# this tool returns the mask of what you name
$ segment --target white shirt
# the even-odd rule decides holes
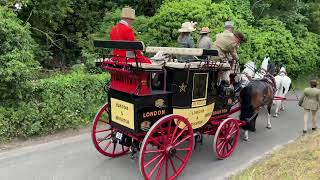
[[[129,22],[124,21],[126,20],[121,20],[120,23],[130,27],[128,23]]]

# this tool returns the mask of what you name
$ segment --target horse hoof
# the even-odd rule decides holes
[[[243,138],[243,140],[247,142],[251,140],[248,138]]]
[[[265,127],[268,129],[272,129],[272,127],[270,126]]]
[[[274,114],[273,117],[277,118],[279,116],[276,114]]]

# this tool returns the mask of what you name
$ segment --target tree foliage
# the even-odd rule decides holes
[[[212,2],[209,0],[177,0],[173,1],[165,1],[159,10],[153,17],[147,18],[143,16],[139,16],[134,26],[138,39],[144,41],[147,45],[158,46],[176,46],[176,40],[179,34],[178,30],[183,22],[188,21],[193,21],[198,22],[197,26],[198,30],[203,26],[208,26],[211,30],[211,37],[215,40],[215,35],[223,30],[223,23],[227,20],[234,20],[238,31],[242,31],[246,34],[248,41],[242,45],[239,51],[242,63],[251,60],[255,61],[259,64],[264,57],[268,55],[274,62],[286,65],[289,73],[293,76],[299,74],[296,72],[304,72],[315,71],[319,66],[320,61],[319,56],[319,44],[318,42],[319,36],[309,32],[305,25],[297,23],[289,29],[289,21],[283,21],[278,17],[255,17],[251,10],[251,5],[249,0],[239,1],[233,1],[221,0]],[[119,21],[120,11],[119,9],[106,14],[100,33],[100,37],[108,36],[110,29]],[[198,39],[199,35],[193,32],[194,39]],[[286,12],[294,8],[292,7],[287,7]]]
[[[23,8],[18,14],[21,19],[30,23],[33,37],[40,46],[42,51],[37,53],[37,58],[45,68],[64,67],[68,67],[83,61],[81,56],[83,41],[88,40],[90,34],[97,31],[100,23],[101,23],[106,12],[108,12],[116,7],[122,7],[128,5],[134,7],[140,15],[145,14],[150,16],[154,14],[156,10],[161,4],[162,0],[120,0],[104,1],[90,0],[22,0]],[[8,6],[12,7],[15,2],[14,0],[10,0],[5,3]]]
[[[320,26],[320,15],[319,17],[320,9],[320,1],[316,0],[251,0],[252,8],[253,13],[257,19],[268,17],[277,18],[282,21],[286,23],[286,27],[298,36],[302,34],[306,35],[307,28],[312,32],[320,34],[319,28]]]
[[[32,77],[34,70],[38,67],[38,63],[34,59],[34,50],[36,49],[36,45],[30,35],[29,26],[28,24],[23,24],[23,22],[17,18],[15,14],[9,9],[4,7],[0,7],[0,62],[0,102],[2,102],[6,99],[21,99],[23,93],[27,87],[27,83]]]

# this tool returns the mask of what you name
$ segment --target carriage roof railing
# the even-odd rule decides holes
[[[167,54],[172,55],[178,55],[197,56],[218,56],[218,50],[214,49],[210,49],[192,48],[186,48],[166,47],[154,47],[150,46],[146,47],[143,42],[139,41],[120,41],[100,40],[95,40],[94,42],[94,46],[98,48],[118,49],[127,50],[139,50],[143,51],[147,53],[156,53],[160,51],[162,51]]]
[[[135,50],[142,51],[148,53],[157,53],[162,51],[163,54],[171,56],[191,56],[195,57],[208,56],[206,57],[213,56],[218,56],[218,50],[214,49],[189,48],[165,47],[156,47],[150,46],[146,47],[143,42],[139,41],[122,41],[100,40],[96,40],[93,42],[95,47],[99,48],[114,49],[132,51],[137,51]],[[198,69],[207,68],[211,69],[219,67],[219,63],[210,61],[209,59],[201,59],[182,62],[175,62],[175,60],[158,60],[151,58],[153,64],[143,63],[139,62],[136,57],[136,62],[130,62],[132,63],[125,62],[121,63],[108,60],[106,61],[104,57],[97,63],[102,63],[106,65],[111,65],[115,64],[123,66],[133,66],[136,70],[149,71],[162,71],[164,67],[182,69]],[[135,58],[135,52],[133,56],[128,57],[128,55],[124,58]]]
[[[120,41],[102,40],[95,40],[93,41],[94,47],[101,48],[114,49],[131,50],[139,50],[143,51],[145,48],[145,46],[143,42],[139,41]]]

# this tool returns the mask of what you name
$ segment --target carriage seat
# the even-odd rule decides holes
[[[198,69],[202,67],[207,63],[203,62],[189,62],[185,63],[177,62],[169,62],[165,64],[165,67],[179,69]]]
[[[220,69],[223,71],[227,71],[231,70],[231,67],[229,63],[220,63],[218,67]]]
[[[133,67],[137,67],[141,69],[143,69],[147,71],[148,70],[162,70],[163,66],[163,63],[155,63],[153,62],[152,64],[144,63],[138,63],[138,64],[134,62],[130,63],[129,64]]]

